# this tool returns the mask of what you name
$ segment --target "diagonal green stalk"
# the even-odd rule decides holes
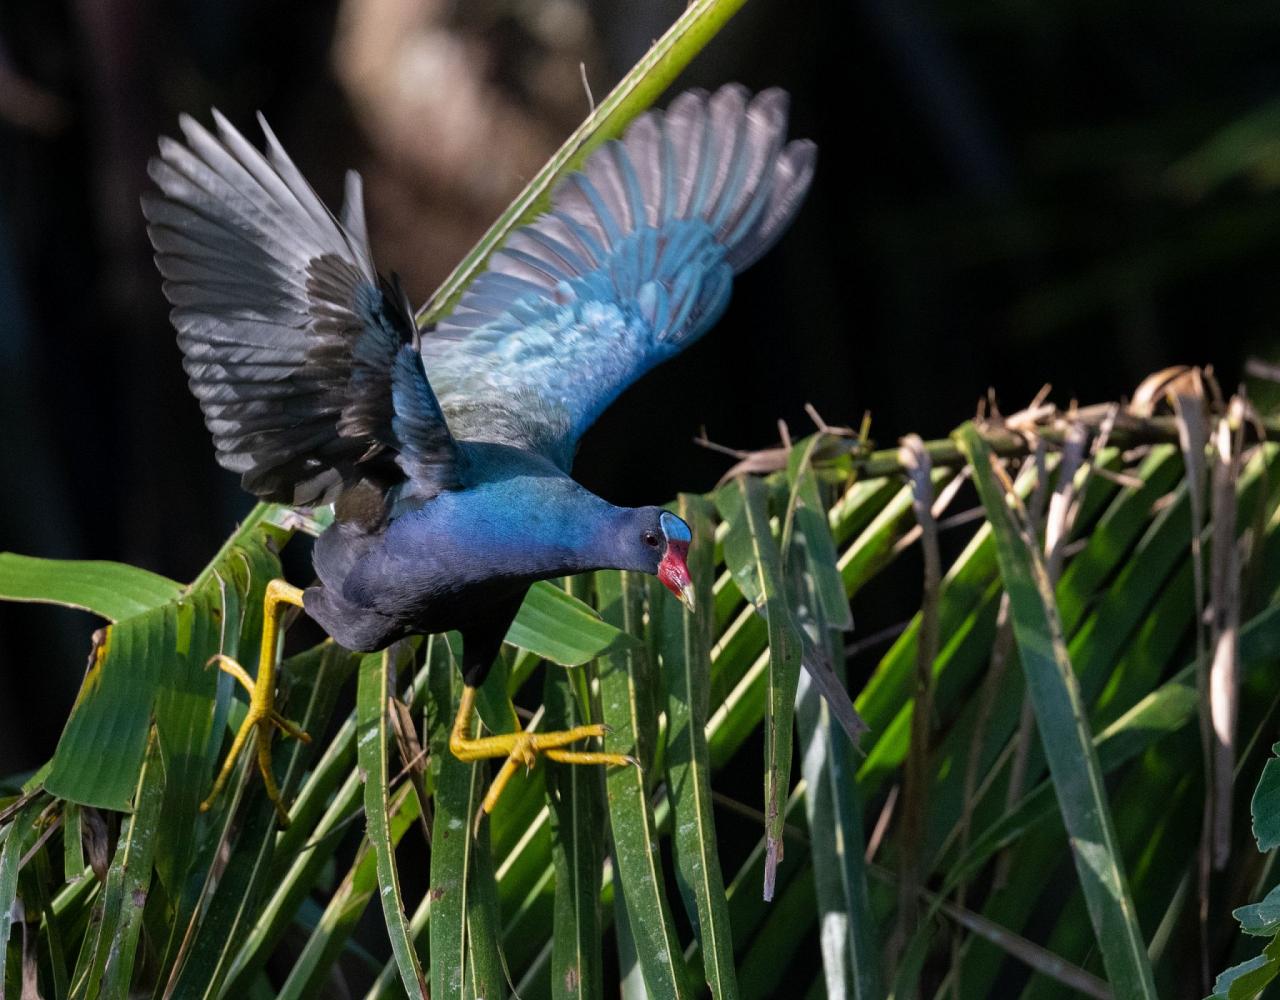
[[[374,852],[367,838],[362,840],[350,867],[333,889],[302,950],[277,994],[279,1000],[308,1000],[320,991],[342,952],[349,947],[350,940],[378,887]],[[389,838],[394,849],[418,818],[418,799],[407,785],[397,791],[391,800]],[[384,979],[395,986],[394,996],[406,996],[400,985],[398,969],[393,957],[388,963]],[[238,995],[228,990],[224,995]]]
[[[198,904],[188,920],[174,929],[182,935],[173,958],[166,958],[166,974],[157,985],[156,997],[215,997],[225,995],[227,979],[239,958],[242,940],[258,919],[260,902],[267,897],[277,842],[275,811],[258,781],[250,781],[251,770],[244,765],[212,836],[206,838],[192,870],[203,874],[205,881]],[[303,709],[295,718],[307,732],[324,731],[342,684],[354,664],[351,655],[327,643],[285,661],[298,678],[293,703]],[[286,801],[293,793],[315,746],[292,740],[277,743],[274,755],[276,777]],[[212,861],[228,845],[232,846],[225,869]]]
[[[746,0],[693,0],[679,17],[570,136],[464,258],[416,315],[419,328],[437,321],[450,310],[470,282],[481,273],[490,255],[497,250],[515,228],[531,220],[547,206],[551,193],[558,181],[581,165],[595,148],[620,135],[631,121],[650,106],[743,5]]]

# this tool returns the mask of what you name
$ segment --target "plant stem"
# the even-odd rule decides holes
[[[747,0],[694,0],[562,145],[446,279],[415,317],[419,327],[424,327],[447,314],[471,280],[480,273],[486,261],[514,229],[535,217],[547,204],[552,190],[560,179],[581,165],[595,148],[620,135],[631,121],[648,108]]]

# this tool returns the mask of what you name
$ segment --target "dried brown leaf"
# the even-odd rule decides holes
[[[1204,388],[1199,368],[1186,365],[1174,365],[1158,371],[1146,377],[1135,390],[1127,409],[1130,415],[1147,418],[1154,415],[1164,401],[1172,402],[1177,395],[1204,398]]]

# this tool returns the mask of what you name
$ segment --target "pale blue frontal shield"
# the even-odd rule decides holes
[[[692,541],[691,529],[681,518],[669,512],[663,512],[660,518],[660,526],[667,540],[688,543]]]

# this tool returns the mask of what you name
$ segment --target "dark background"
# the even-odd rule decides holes
[[[727,461],[691,443],[702,426],[716,442],[749,448],[774,442],[778,417],[803,433],[807,401],[832,422],[855,424],[870,410],[876,440],[890,444],[908,430],[937,438],[969,416],[990,386],[1011,411],[1051,381],[1056,401],[1118,399],[1152,371],[1175,362],[1214,363],[1224,384],[1234,385],[1248,356],[1274,350],[1280,295],[1275,278],[1280,236],[1280,26],[1269,4],[1079,3],[870,2],[801,4],[754,0],[686,73],[682,85],[782,85],[793,93],[793,134],[815,138],[822,149],[815,186],[795,226],[775,251],[739,281],[729,314],[701,344],[630,391],[585,439],[577,470],[585,483],[616,503],[651,503],[713,485]],[[364,173],[372,239],[380,267],[402,273],[413,300],[421,302],[586,111],[579,61],[599,98],[682,10],[682,2],[345,0],[342,4],[245,0],[36,0],[0,5],[0,547],[36,555],[126,560],[185,581],[199,570],[252,502],[219,467],[185,383],[137,203],[157,134],[216,105],[247,132],[260,108],[323,198],[336,205],[347,166]],[[0,774],[35,768],[49,756],[75,693],[94,624],[88,615],[28,606],[0,606]],[[870,595],[859,621],[891,620],[918,600],[916,584],[897,594]]]

